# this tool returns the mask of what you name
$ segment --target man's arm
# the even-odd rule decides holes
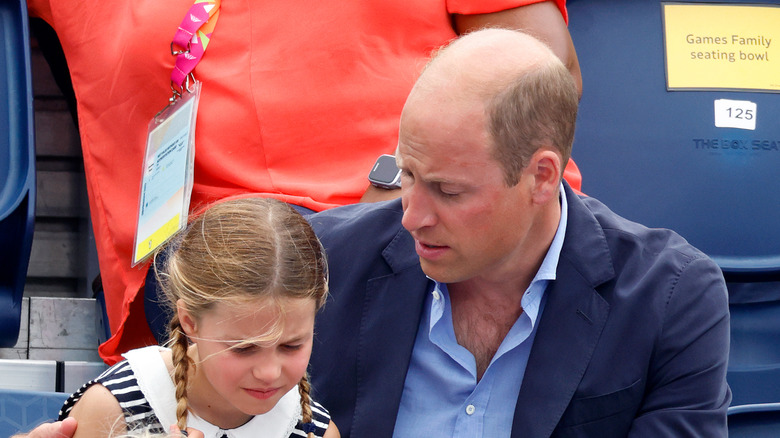
[[[667,300],[667,310],[664,315],[663,330],[659,335],[652,359],[646,396],[631,429],[629,437],[673,436],[678,437],[727,437],[726,412],[731,399],[731,394],[726,382],[726,374],[729,349],[729,320],[727,291],[721,272],[715,263],[706,258],[698,258],[684,266],[677,282]]]

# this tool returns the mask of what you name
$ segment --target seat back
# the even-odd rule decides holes
[[[0,347],[12,347],[17,341],[20,328],[21,303],[32,241],[35,201],[35,153],[34,149],[32,96],[28,25],[26,3],[22,0],[0,2],[0,95],[0,249],[0,332]]]
[[[730,348],[730,368],[758,367],[763,368],[775,365],[780,366],[780,302],[776,298],[768,301],[746,302],[734,302],[730,304],[732,341]],[[776,290],[766,291],[767,295],[774,295]],[[765,283],[778,288],[775,282]]]
[[[732,391],[732,405],[780,402],[780,336],[780,281],[759,281],[746,283],[728,282],[730,298],[731,328],[731,339],[727,379]]]
[[[0,389],[0,437],[9,437],[17,433],[29,431],[40,424],[57,419],[59,411],[69,394],[56,392],[29,391]]]
[[[767,403],[730,407],[728,410],[728,425],[729,437],[734,438],[774,438],[779,435],[780,427],[780,403]]]
[[[780,162],[780,95],[773,92],[717,90],[713,91],[667,90],[663,2],[659,0],[568,0],[570,30],[579,58],[583,79],[583,95],[579,111],[573,154],[583,174],[583,191],[601,200],[622,216],[648,226],[672,228],[719,263],[729,284],[732,322],[728,379],[733,391],[733,403],[780,402],[780,225],[780,191],[775,188]],[[754,130],[715,127],[715,101],[722,98],[756,103],[756,126]],[[705,0],[709,3],[777,5],[773,0]]]
[[[573,154],[583,174],[583,191],[601,200],[622,216],[649,226],[673,229],[714,259],[725,273],[780,272],[780,192],[775,186],[780,165],[780,96],[772,92],[736,91],[667,91],[662,1],[658,0],[569,0],[570,29],[582,69],[583,89]],[[715,127],[714,102],[720,99],[751,101],[757,104],[756,130]],[[743,3],[777,5],[773,0],[728,0],[729,5]],[[706,0],[710,5],[724,0]]]
[[[780,364],[774,364],[765,366],[750,366],[742,367],[738,366],[730,367],[727,373],[727,380],[732,392],[732,398],[731,405],[736,406],[749,404],[768,403],[776,403],[780,396]]]

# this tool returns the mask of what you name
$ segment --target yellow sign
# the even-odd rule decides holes
[[[671,90],[678,89],[698,90],[707,89],[724,89],[780,92],[780,5],[679,3],[664,3],[663,8],[667,82],[667,88]]]

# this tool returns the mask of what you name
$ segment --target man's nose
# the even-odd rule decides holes
[[[436,217],[431,200],[424,191],[420,189],[416,184],[409,188],[402,187],[402,203],[404,210],[402,221],[402,225],[409,231],[414,231],[423,228],[433,226],[436,222]]]

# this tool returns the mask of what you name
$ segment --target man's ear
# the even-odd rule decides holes
[[[179,299],[176,304],[176,309],[180,324],[185,334],[191,339],[196,335],[197,331],[197,327],[195,319],[190,313],[187,309],[185,304],[183,300]]]
[[[562,164],[562,158],[558,152],[548,148],[541,148],[532,155],[528,168],[533,172],[534,179],[533,202],[539,204],[544,204],[548,202],[557,195],[559,186],[561,180]]]

